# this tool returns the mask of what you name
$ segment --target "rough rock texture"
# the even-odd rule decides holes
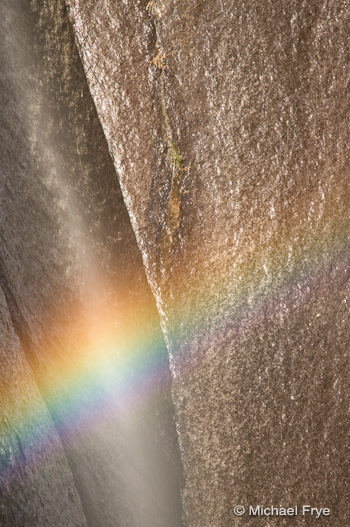
[[[178,423],[186,481],[184,501],[190,527],[254,525],[316,525],[311,517],[258,519],[233,516],[234,505],[291,505],[307,503],[331,508],[331,517],[317,520],[317,525],[347,526],[350,517],[349,456],[349,311],[350,289],[348,258],[350,225],[349,122],[350,6],[345,0],[228,2],[224,0],[180,2],[174,0],[96,1],[68,0],[91,91],[117,168],[125,198],[150,281],[157,300],[170,351]]]
[[[1,403],[0,416],[0,522],[1,526],[26,527],[58,527],[62,525],[81,527],[86,525],[79,497],[76,491],[71,473],[59,438],[33,378],[32,372],[26,360],[18,338],[14,330],[4,294],[0,288],[0,332],[1,346],[0,355],[1,359],[0,390]]]
[[[17,512],[13,505],[22,490],[6,489],[0,497],[0,505],[6,509],[2,527],[32,525],[33,514],[41,514],[35,526],[74,526],[85,521],[76,498],[78,490],[88,527],[173,527],[181,525],[181,500],[182,473],[170,393],[170,378],[166,349],[162,337],[155,303],[146,280],[141,258],[101,127],[87,85],[65,6],[63,1],[4,0],[0,6],[0,64],[1,119],[0,234],[1,244],[0,267],[1,283],[15,329],[42,396],[45,400],[61,439],[74,481],[75,489],[63,460],[41,474],[36,472],[32,490],[36,498],[28,502],[26,512],[19,506]],[[47,489],[58,486],[46,500],[40,478],[47,477]],[[112,377],[114,360],[124,366],[118,377]],[[48,442],[54,450],[59,440],[51,433]],[[26,485],[26,476],[18,475],[19,485]],[[37,502],[43,499],[43,513],[37,511]],[[1,349],[2,361],[8,356],[6,347]],[[66,504],[67,493],[73,496],[73,503]],[[98,372],[107,358],[107,371]],[[50,509],[51,519],[43,516]],[[60,522],[54,522],[61,510]]]

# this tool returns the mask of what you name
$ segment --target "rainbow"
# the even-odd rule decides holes
[[[275,298],[280,303],[288,303],[291,295],[298,295],[298,303],[306,301],[309,292],[316,284],[320,285],[325,270],[335,266],[340,274],[348,268],[349,234],[348,225],[333,215],[325,228],[321,227],[311,234],[306,228],[300,245],[293,248],[293,260],[291,264],[287,243],[277,239],[270,254],[268,272],[264,267],[264,248],[252,254],[246,252],[237,268],[217,258],[217,267],[209,267],[203,259],[202,272],[191,278],[191,304],[186,304],[180,300],[188,296],[187,283],[184,273],[179,273],[172,294],[176,300],[166,306],[169,315],[166,323],[172,338],[168,338],[172,372],[175,378],[184,358],[181,349],[186,349],[188,342],[196,336],[208,333],[222,332],[223,328],[229,324],[239,326],[249,312],[255,312],[257,322],[265,308]],[[142,413],[150,400],[161,395],[169,381],[168,364],[164,354],[164,344],[161,334],[154,331],[154,323],[148,315],[138,320],[137,331],[133,322],[118,332],[103,311],[100,316],[93,315],[93,326],[86,346],[73,351],[66,350],[61,358],[62,350],[47,350],[48,355],[53,357],[54,371],[49,372],[35,371],[42,397],[56,426],[74,439],[83,439],[84,433],[99,425],[117,412],[120,419],[125,419],[137,412]],[[13,441],[18,425],[18,435],[28,443],[33,451],[33,460],[39,454],[44,460],[56,455],[57,444],[52,441],[52,432],[47,425],[48,414],[35,399],[31,407],[19,408],[12,402],[9,408],[3,407],[0,414],[2,444]],[[10,482],[14,479],[13,460],[1,455],[0,477]],[[198,360],[186,361],[186,374],[190,375],[192,367],[198,367]],[[20,448],[10,455],[18,457],[17,462],[21,465],[23,453]],[[74,336],[75,327],[65,329]],[[158,302],[165,304],[164,300],[158,298]],[[76,347],[72,341],[72,350]]]
[[[30,369],[25,360],[18,383],[18,398],[4,394],[2,398],[3,403],[0,412],[0,477],[7,485],[15,484],[17,470],[21,471],[24,466],[37,470],[38,457],[43,464],[52,462],[55,457],[63,455],[61,445],[55,438],[54,427],[48,425],[52,418],[57,430],[62,433],[65,441],[84,441],[84,437],[93,429],[99,428],[112,419],[121,422],[142,415],[155,398],[160,398],[168,390],[169,374],[163,339],[161,333],[154,330],[154,323],[148,315],[139,321],[138,332],[133,331],[133,327],[124,327],[119,331],[106,320],[104,311],[100,318],[93,314],[94,327],[90,328],[85,347],[74,349],[74,341],[70,350],[55,349],[45,350],[52,367],[45,372],[38,367],[33,368],[40,390],[40,396],[33,383],[28,381]],[[66,328],[67,334],[74,335],[76,327]],[[77,320],[76,316],[70,319]]]

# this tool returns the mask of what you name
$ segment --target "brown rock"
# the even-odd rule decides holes
[[[85,2],[68,0],[90,87],[117,169],[125,199],[166,332],[174,380],[174,392],[186,479],[185,504],[190,527],[256,525],[255,518],[233,516],[235,504],[311,504],[331,507],[332,517],[318,520],[320,525],[331,523],[345,527],[349,517],[349,419],[349,309],[349,166],[349,4],[343,1],[261,2],[194,1],[185,3],[162,0],[126,2]],[[295,519],[270,518],[269,525],[295,525]],[[298,525],[314,525],[314,518],[298,517]]]

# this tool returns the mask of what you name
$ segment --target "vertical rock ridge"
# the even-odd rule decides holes
[[[155,83],[158,94],[155,98],[155,103],[160,102],[161,108],[164,149],[165,160],[171,172],[171,177],[169,185],[167,203],[167,208],[162,214],[163,221],[161,239],[159,242],[159,272],[161,284],[157,290],[161,290],[161,304],[164,305],[161,309],[164,314],[169,306],[164,296],[165,290],[171,294],[172,283],[168,280],[172,273],[172,262],[175,256],[175,242],[178,238],[181,221],[182,197],[182,193],[184,189],[184,181],[186,169],[183,158],[177,146],[169,115],[168,106],[168,96],[166,92],[166,77],[168,69],[167,58],[169,54],[162,46],[157,25],[157,20],[156,1],[147,3],[146,9],[151,17],[152,28],[155,34],[155,42],[153,56],[149,63],[156,70]]]

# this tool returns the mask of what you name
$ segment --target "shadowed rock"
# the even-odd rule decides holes
[[[0,312],[1,364],[0,387],[1,406],[0,415],[0,464],[1,468],[0,479],[0,523],[4,526],[23,526],[28,527],[47,526],[58,527],[63,524],[71,527],[84,527],[86,524],[80,501],[60,440],[35,383],[32,372],[26,360],[18,338],[14,330],[3,292],[0,289]]]
[[[50,473],[37,471],[38,482],[33,483],[33,502],[29,501],[25,510],[13,506],[17,491],[6,488],[0,498],[0,507],[10,502],[12,515],[3,516],[2,526],[73,526],[85,523],[77,496],[78,492],[88,526],[167,527],[181,525],[181,489],[182,475],[171,399],[168,360],[154,301],[146,281],[141,258],[101,127],[88,88],[73,36],[64,2],[11,0],[0,3],[1,62],[0,87],[2,100],[0,137],[2,172],[0,179],[1,242],[0,275],[12,321],[40,392],[46,403],[63,445],[70,469],[70,476],[63,456]],[[40,479],[48,476],[47,491],[53,495],[42,496]],[[49,446],[61,445],[54,432],[50,430]],[[13,477],[25,486],[27,480],[13,468]],[[3,349],[2,365],[10,350]],[[66,496],[73,495],[73,503],[67,505]],[[43,502],[41,513],[36,503],[40,498]],[[61,510],[61,523],[54,520]],[[0,402],[6,409],[6,398]],[[57,477],[57,490],[52,488]],[[30,523],[37,513],[36,523]]]

